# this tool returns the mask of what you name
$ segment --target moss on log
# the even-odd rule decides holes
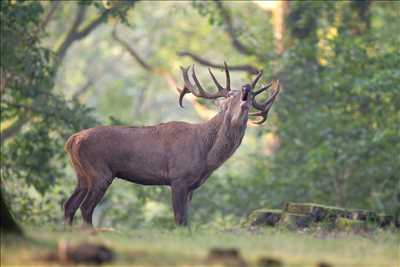
[[[380,227],[382,228],[392,226],[400,227],[400,220],[394,216],[382,214],[367,210],[359,209],[351,209],[351,210],[338,207],[322,205],[313,203],[297,203],[289,202],[284,205],[283,210],[269,209],[260,209],[252,211],[244,224],[254,226],[267,226],[286,225],[291,228],[301,228],[308,227],[313,223],[326,223],[326,224],[339,229],[357,229],[362,222],[364,227]]]
[[[352,219],[344,218],[338,218],[336,219],[336,223],[335,225],[337,229],[342,230],[348,231],[349,230],[361,230],[366,228],[367,227],[367,223],[365,221]]]
[[[310,214],[314,208],[318,207],[322,206],[321,205],[310,203],[298,203],[288,202],[284,204],[284,208],[283,209],[285,212],[301,214]]]
[[[328,206],[311,203],[292,203],[290,202],[285,204],[284,211],[290,213],[302,214],[311,216],[315,222],[326,221],[334,222],[336,218],[340,217],[347,218],[351,218],[352,215],[350,211],[337,207]]]
[[[377,213],[371,211],[358,209],[356,210],[350,210],[351,214],[351,219],[357,220],[366,221],[373,223],[378,223],[379,221],[379,217]]]
[[[275,226],[280,221],[281,217],[281,210],[271,209],[257,209],[259,210],[255,210],[249,215],[248,220],[249,225],[254,226]]]
[[[312,216],[305,214],[301,214],[284,212],[281,217],[281,219],[279,223],[282,225],[288,226],[290,228],[304,228],[308,227],[314,222],[314,218]]]

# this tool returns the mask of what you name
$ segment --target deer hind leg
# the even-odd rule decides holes
[[[85,198],[88,192],[88,188],[86,183],[85,182],[83,177],[78,177],[78,183],[73,193],[72,194],[65,203],[64,206],[64,220],[66,225],[72,225],[73,219],[77,209],[78,209],[81,204]]]
[[[92,219],[93,211],[104,195],[106,191],[112,182],[114,177],[111,176],[111,174],[105,177],[103,173],[103,176],[98,176],[104,178],[100,180],[93,180],[93,182],[85,199],[80,207],[82,216],[84,221],[84,224],[87,226],[93,227]]]
[[[189,196],[191,196],[191,193],[189,191],[187,186],[183,184],[178,183],[174,183],[171,185],[172,197],[172,201],[175,220],[176,224],[179,225],[186,226],[188,223],[188,212]]]

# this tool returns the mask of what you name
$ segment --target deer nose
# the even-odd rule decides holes
[[[248,84],[246,84],[242,86],[243,93],[244,92],[245,92],[249,93],[251,90],[251,86]]]

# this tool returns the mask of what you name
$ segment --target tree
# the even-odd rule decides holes
[[[286,89],[282,95],[276,109],[279,119],[279,134],[283,144],[274,159],[274,174],[291,181],[284,190],[295,200],[313,201],[317,199],[326,203],[347,206],[384,210],[393,213],[396,206],[395,192],[399,189],[396,178],[399,167],[395,152],[398,148],[398,125],[394,122],[399,113],[399,94],[395,92],[396,82],[396,72],[399,68],[398,56],[393,50],[399,39],[393,36],[383,36],[384,29],[380,27],[371,27],[370,19],[388,21],[394,18],[390,6],[358,2],[329,2],[319,3],[291,2],[286,24],[290,33],[287,41],[289,45],[283,56],[281,74]]]
[[[2,219],[1,220],[0,229],[1,233],[9,233],[9,232],[18,234],[22,234],[22,230],[21,229],[11,214],[8,207],[5,202],[3,198],[2,190],[0,190],[0,214]]]
[[[65,163],[65,156],[62,148],[67,137],[74,132],[94,125],[96,120],[88,108],[78,102],[76,98],[68,100],[61,93],[54,91],[54,81],[57,70],[72,43],[85,37],[110,16],[118,17],[123,19],[129,9],[135,1],[112,2],[109,6],[104,6],[96,1],[84,1],[78,5],[76,17],[70,30],[58,48],[54,51],[44,47],[41,42],[46,33],[46,27],[56,11],[60,9],[60,5],[56,3],[49,3],[47,15],[44,7],[45,3],[34,1],[23,2],[11,1],[2,1],[0,17],[1,23],[1,104],[1,176],[2,180],[22,179],[33,186],[42,193],[53,184],[56,178],[62,176]],[[100,12],[99,16],[83,27],[80,26],[84,21],[86,10],[90,5],[94,5]],[[7,213],[6,205],[2,202],[2,215]]]

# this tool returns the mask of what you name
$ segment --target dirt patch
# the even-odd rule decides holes
[[[240,251],[234,248],[214,248],[210,250],[208,255],[206,259],[206,263],[209,264],[218,264],[229,267],[246,267],[247,265],[246,261],[241,257]]]
[[[332,265],[326,262],[320,262],[316,264],[316,267],[332,267]]]
[[[99,244],[86,243],[82,243],[77,245],[71,245],[65,241],[60,241],[56,252],[50,252],[43,255],[39,256],[38,260],[42,261],[51,262],[56,262],[64,264],[94,264],[98,265],[111,262],[114,258],[114,252],[106,246]]]
[[[257,262],[257,266],[262,267],[279,267],[283,266],[283,264],[281,260],[275,258],[267,257],[261,257]]]

